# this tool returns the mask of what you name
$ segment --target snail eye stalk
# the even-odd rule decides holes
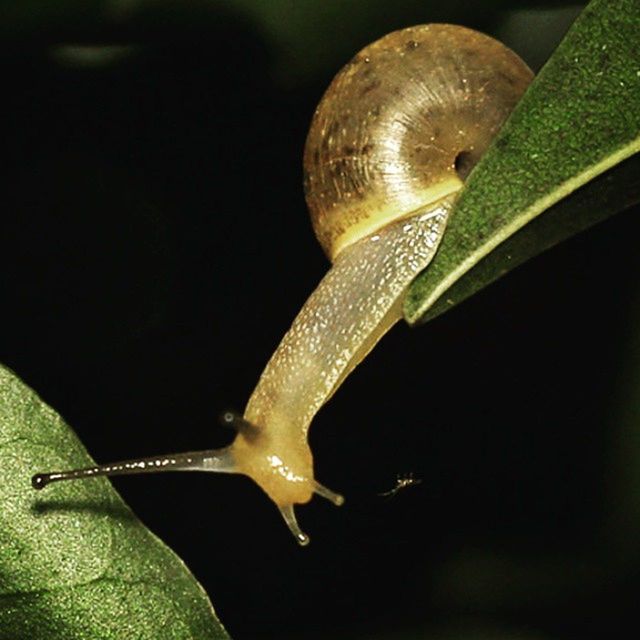
[[[232,454],[229,447],[227,448],[177,454],[172,454],[128,460],[78,469],[40,473],[32,476],[32,485],[34,489],[40,490],[52,483],[62,481],[84,479],[105,476],[128,475],[174,471],[202,471],[224,473],[234,473],[235,467]]]

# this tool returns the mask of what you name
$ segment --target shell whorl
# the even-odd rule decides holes
[[[363,49],[338,73],[324,95],[313,117],[304,152],[305,193],[315,232],[326,253],[333,260],[344,247],[379,229],[390,221],[407,216],[459,189],[463,179],[482,154],[531,81],[532,72],[516,54],[493,38],[463,27],[443,23],[412,27],[391,33]]]

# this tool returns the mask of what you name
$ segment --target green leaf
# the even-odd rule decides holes
[[[77,438],[60,417],[10,371],[0,365],[0,595],[0,627],[2,640],[20,640],[27,638],[42,640],[179,639],[210,640],[228,638],[204,591],[179,558],[138,521],[106,479],[55,484],[39,493],[31,487],[30,479],[36,472],[94,464]]]
[[[549,61],[538,75],[482,160],[473,171],[453,211],[439,251],[429,267],[413,282],[405,301],[404,316],[411,325],[435,317],[524,261],[562,239],[617,211],[637,198],[637,159],[630,160],[585,194],[576,193],[572,199],[566,196],[640,151],[640,3],[636,0],[593,0],[580,16]]]

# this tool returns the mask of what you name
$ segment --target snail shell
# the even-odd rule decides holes
[[[411,214],[425,205],[458,190],[462,181],[481,156],[532,79],[532,73],[515,53],[493,38],[467,28],[445,24],[431,24],[412,27],[390,33],[362,50],[338,73],[324,95],[313,117],[304,152],[305,192],[314,230],[327,255],[332,259],[346,246],[374,232],[391,221]]]

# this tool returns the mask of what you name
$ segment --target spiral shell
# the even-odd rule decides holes
[[[314,230],[326,253],[333,260],[344,247],[374,232],[389,222],[415,213],[425,206],[459,189],[463,179],[480,157],[530,82],[533,74],[524,62],[506,46],[490,37],[464,27],[445,24],[432,24],[412,27],[390,33],[362,50],[337,75],[325,93],[313,117],[304,152],[305,192]]]

